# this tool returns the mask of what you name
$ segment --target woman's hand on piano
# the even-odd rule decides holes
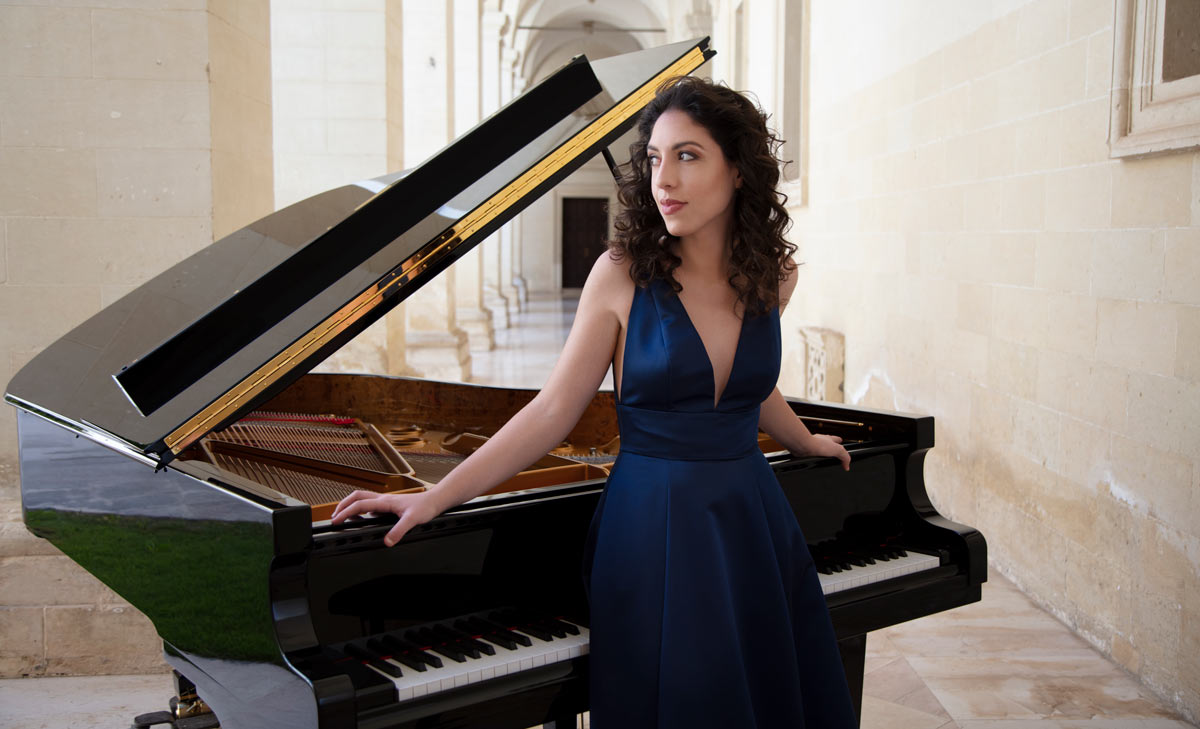
[[[832,436],[824,434],[813,434],[807,442],[804,455],[831,457],[839,459],[844,470],[849,470],[851,458],[845,447],[841,445],[842,440],[841,436]]]
[[[395,545],[413,527],[430,521],[440,513],[429,491],[409,494],[381,494],[370,491],[357,490],[338,503],[331,518],[333,524],[340,524],[350,517],[370,513],[395,513],[400,519],[384,537],[384,544],[389,547]]]

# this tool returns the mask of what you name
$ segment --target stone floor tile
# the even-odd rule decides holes
[[[960,723],[974,719],[1047,718],[1055,719],[1134,718],[1174,718],[1149,693],[1131,678],[1112,667],[1105,668],[1103,658],[1084,666],[1076,666],[1076,658],[1024,658],[1015,660],[1005,656],[988,656],[968,659],[909,659],[914,669],[953,718]]]
[[[11,729],[128,729],[135,715],[167,709],[167,702],[174,693],[172,678],[168,673],[149,676],[111,676],[25,679],[0,679],[0,726]]]
[[[904,657],[894,659],[885,665],[866,672],[864,676],[864,694],[880,700],[919,711],[940,718],[942,722],[950,721],[951,717],[942,706],[923,680],[913,669]]]
[[[860,726],[871,729],[940,729],[948,723],[946,717],[932,715],[916,709],[880,699],[864,694]]]

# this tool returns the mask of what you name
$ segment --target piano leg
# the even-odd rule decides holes
[[[838,640],[838,644],[853,703],[856,718],[861,726],[862,692],[864,676],[866,633]]]
[[[575,729],[578,725],[578,719],[576,714],[569,714],[557,717],[554,721],[547,722],[542,725],[542,729]]]

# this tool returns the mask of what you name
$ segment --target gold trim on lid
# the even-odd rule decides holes
[[[167,436],[164,441],[172,453],[177,454],[197,440],[246,402],[261,393],[291,369],[291,363],[322,346],[347,329],[377,306],[381,300],[430,266],[432,261],[456,248],[573,159],[644,107],[654,95],[659,85],[668,78],[689,73],[705,62],[703,52],[695,46],[686,54],[564,143],[519,177],[461,219],[452,227],[401,264],[400,275],[384,279],[369,287],[326,319]]]

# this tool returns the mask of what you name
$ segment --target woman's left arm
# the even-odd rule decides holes
[[[840,437],[821,434],[813,435],[795,414],[777,387],[760,407],[759,427],[793,454],[800,456],[825,456],[837,458],[841,461],[844,469],[849,470],[851,457],[842,445]]]
[[[849,470],[851,457],[842,445],[840,437],[821,434],[813,435],[791,409],[777,386],[760,407],[759,427],[793,454],[803,456],[808,455],[833,457],[841,460],[844,470]],[[786,279],[780,283],[779,309],[781,317],[796,284],[796,264],[789,259],[791,266]]]

